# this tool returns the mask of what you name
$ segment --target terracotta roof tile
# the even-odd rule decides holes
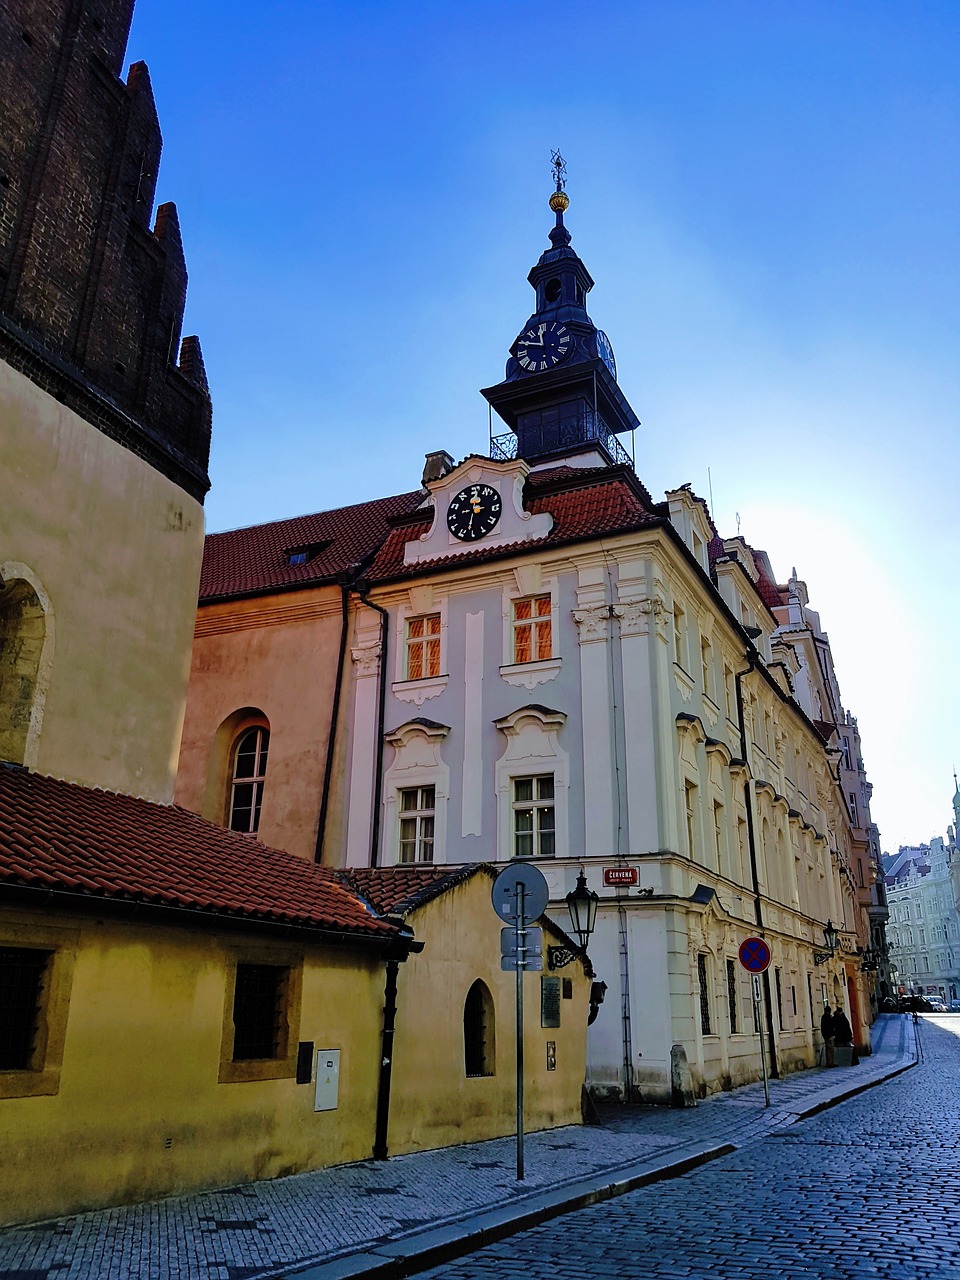
[[[424,493],[419,490],[350,506],[206,536],[199,592],[200,603],[277,590],[289,590],[335,580],[339,574],[355,569],[373,554],[389,530],[389,521],[414,509],[423,501]],[[289,565],[288,553],[295,548],[317,549],[304,564]]]
[[[179,807],[88,788],[7,766],[0,768],[0,887],[40,885],[97,899],[112,899],[360,935],[383,940],[397,933],[393,927],[377,918],[338,879],[333,872],[210,823]]]
[[[432,512],[427,519],[392,529],[364,578],[371,582],[411,576],[452,564],[471,564],[504,557],[516,553],[630,531],[661,522],[662,518],[641,495],[642,485],[628,479],[622,471],[605,468],[588,471],[556,468],[544,473],[535,473],[528,478],[524,493],[524,508],[533,513],[549,512],[554,518],[554,526],[546,537],[529,541],[506,544],[481,545],[471,552],[453,554],[406,566],[403,561],[405,545],[428,530],[432,522]]]
[[[455,885],[470,878],[482,867],[489,872],[485,864],[468,864],[461,866],[436,866],[419,864],[378,868],[351,868],[337,873],[341,881],[366,900],[380,914],[405,915]]]

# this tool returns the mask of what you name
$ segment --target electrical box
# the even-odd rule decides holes
[[[338,1109],[340,1062],[341,1050],[318,1050],[316,1057],[316,1086],[314,1111],[321,1111]]]

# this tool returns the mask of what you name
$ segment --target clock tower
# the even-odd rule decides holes
[[[514,434],[494,441],[494,456],[517,456],[531,461],[560,456],[585,446],[595,447],[612,462],[630,460],[615,436],[635,429],[640,422],[618,386],[613,349],[605,334],[594,325],[586,310],[586,297],[595,283],[571,244],[571,236],[563,221],[570,201],[564,189],[565,164],[559,153],[553,155],[555,189],[548,202],[557,219],[549,234],[551,243],[527,277],[536,294],[536,308],[512,345],[503,381],[481,392]]]

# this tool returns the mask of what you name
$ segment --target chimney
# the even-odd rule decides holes
[[[422,485],[425,489],[428,482],[439,480],[448,474],[454,469],[455,463],[453,458],[445,451],[441,450],[426,454],[422,477]]]

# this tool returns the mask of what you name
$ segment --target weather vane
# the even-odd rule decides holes
[[[551,159],[554,178],[557,192],[562,192],[565,186],[567,167],[559,149],[551,152]]]

